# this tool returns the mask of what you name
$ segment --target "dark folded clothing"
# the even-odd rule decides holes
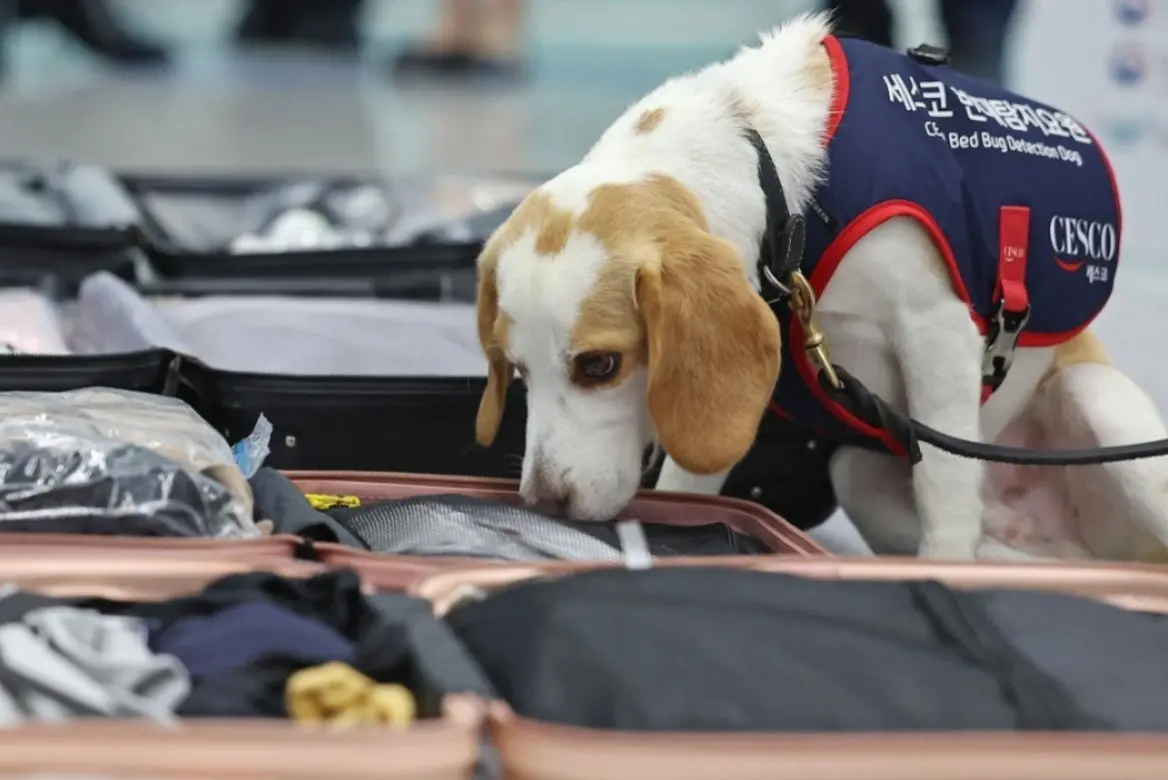
[[[828,581],[742,570],[686,567],[635,571],[611,569],[521,583],[453,608],[446,620],[515,713],[536,719],[591,728],[654,731],[748,731],[835,732],[874,731],[1168,731],[1168,665],[1168,622],[1090,600],[1038,591],[963,591],[930,581],[880,582]]]
[[[298,614],[276,604],[257,602],[243,602],[209,615],[196,615],[177,621],[165,630],[152,634],[150,645],[154,652],[172,655],[180,659],[193,677],[202,677],[224,673],[247,665],[266,655],[280,654],[295,657],[307,666],[333,661],[352,663],[354,646],[333,628],[318,620]]]
[[[339,569],[301,580],[264,572],[230,575],[214,582],[198,594],[159,602],[127,603],[98,598],[78,600],[78,605],[101,613],[139,617],[152,627],[152,645],[173,653],[192,669],[191,692],[177,710],[182,717],[285,717],[285,685],[289,675],[327,660],[340,660],[376,682],[405,684],[416,696],[424,717],[436,715],[446,694],[467,691],[492,699],[493,691],[445,624],[435,618],[428,601],[398,594],[364,595],[357,573]]]
[[[297,486],[277,470],[263,466],[248,480],[254,496],[255,520],[272,520],[274,533],[294,535],[315,541],[338,543],[354,547],[368,549],[368,545],[327,514],[316,510]]]

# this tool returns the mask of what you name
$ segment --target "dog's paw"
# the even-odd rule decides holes
[[[927,537],[922,540],[918,550],[918,557],[923,559],[953,561],[967,561],[975,559],[981,531],[976,536],[962,535],[952,535],[944,537]]]
[[[1061,560],[1056,556],[1051,556],[1035,554],[1019,549],[991,536],[985,536],[978,546],[976,558],[980,560],[989,561],[1022,562],[1048,561]]]

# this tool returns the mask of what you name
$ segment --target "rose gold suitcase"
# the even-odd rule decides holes
[[[538,722],[515,715],[502,703],[491,704],[488,726],[510,780],[777,780],[1101,780],[1117,776],[1135,780],[1168,779],[1168,736],[1142,735],[1005,733],[1001,734],[784,734],[638,733],[595,730]],[[1017,588],[1052,591],[1095,598],[1128,609],[1168,613],[1168,567],[1110,564],[944,564],[908,559],[811,559],[752,557],[718,560],[667,560],[659,566],[726,565],[833,580],[938,580],[959,588]],[[531,578],[602,567],[576,564],[550,564],[534,566],[487,566],[437,573],[417,583],[411,591],[430,600],[441,615],[472,589],[487,590]]]
[[[0,778],[28,780],[230,780],[458,780],[471,777],[477,757],[477,735],[482,723],[482,704],[473,698],[457,696],[446,701],[444,718],[419,723],[406,731],[364,729],[329,732],[276,722],[243,720],[201,721],[174,730],[123,721],[88,721],[59,726],[38,726],[0,732]]]
[[[158,558],[177,559],[187,562],[200,560],[219,561],[238,561],[268,568],[296,560],[302,553],[309,560],[325,559],[332,566],[349,567],[347,552],[356,552],[338,545],[311,545],[295,536],[275,536],[264,539],[222,541],[207,539],[164,539],[52,534],[0,534],[0,561],[16,558],[40,558],[105,561],[111,558]],[[385,591],[401,591],[423,576],[449,567],[450,563],[443,559],[417,558],[406,556],[376,556],[364,554],[377,560],[377,565],[371,567],[365,580],[369,587]]]
[[[49,552],[62,549],[73,551],[88,551],[101,555],[111,553],[161,553],[167,555],[181,554],[183,558],[202,557],[223,560],[293,560],[303,542],[296,536],[276,536],[247,540],[228,540],[181,538],[151,538],[65,534],[12,533],[0,535],[0,553],[8,550],[21,549],[32,555],[32,548],[39,548]]]
[[[407,730],[355,729],[341,732],[265,720],[196,721],[171,729],[129,720],[76,721],[54,726],[33,726],[0,731],[0,778],[62,777],[206,780],[255,778],[321,780],[460,780],[471,777],[477,759],[484,707],[475,697],[455,696],[445,701],[443,718],[420,721]],[[166,554],[64,547],[53,549],[26,545],[0,550],[0,581],[57,596],[93,596],[114,599],[164,599],[196,592],[215,579],[229,574],[263,570],[289,577],[307,576],[325,570],[323,566],[295,561],[212,559],[202,555]]]
[[[625,516],[647,522],[680,525],[698,525],[719,523],[762,542],[777,555],[805,557],[830,555],[809,537],[767,509],[744,500],[642,490],[631,504]],[[482,478],[420,475],[397,473],[292,471],[285,474],[306,493],[354,496],[364,501],[393,500],[422,495],[457,493],[476,498],[518,503],[517,483],[511,480]],[[406,564],[412,564],[420,571],[482,565],[481,559],[427,557],[423,559],[372,553],[332,544],[316,544],[321,561],[332,564],[357,567],[379,587],[395,588],[407,585],[402,579]]]
[[[0,555],[19,550],[22,555],[57,554],[67,548],[74,557],[85,555],[100,557],[113,553],[180,555],[185,559],[199,558],[252,561],[287,561],[306,555],[335,566],[350,566],[363,561],[363,574],[379,589],[401,590],[428,572],[483,563],[481,559],[431,556],[419,557],[379,554],[328,543],[308,543],[292,535],[242,541],[222,541],[210,539],[167,539],[24,533],[0,535]],[[767,509],[752,503],[735,499],[642,491],[629,509],[628,515],[644,521],[688,525],[719,523],[758,540],[779,555],[828,556],[827,552],[811,539]],[[369,472],[287,471],[287,476],[305,492],[356,497],[364,501],[387,500],[445,493],[458,493],[484,499],[518,502],[516,482],[508,480]]]

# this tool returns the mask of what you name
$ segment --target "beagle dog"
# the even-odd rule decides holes
[[[1031,470],[984,465],[923,445],[923,460],[912,467],[888,438],[827,398],[803,346],[804,323],[783,304],[783,280],[766,278],[767,255],[791,224],[774,224],[791,214],[805,216],[805,275],[819,298],[815,313],[834,360],[888,403],[933,428],[964,439],[1036,446],[1117,444],[1162,437],[1165,427],[1145,395],[1114,368],[1088,326],[1110,294],[1119,246],[1120,212],[1111,169],[1094,138],[1068,115],[945,70],[925,46],[910,56],[833,36],[827,16],[810,14],[781,25],[732,58],[665,83],[618,117],[581,161],[533,191],[487,242],[478,261],[477,326],[490,371],[476,422],[476,439],[486,447],[498,433],[508,385],[517,371],[526,384],[528,413],[520,492],[527,501],[554,500],[576,521],[607,520],[617,515],[640,487],[646,450],[655,445],[667,455],[657,489],[713,494],[752,445],[763,414],[778,412],[844,441],[829,467],[840,504],[876,553],[955,559],[1011,555],[1027,546],[1048,557],[1155,557],[1168,541],[1168,459],[1059,470],[1057,480],[1035,487]],[[1085,531],[1085,516],[1121,515],[1128,521]]]

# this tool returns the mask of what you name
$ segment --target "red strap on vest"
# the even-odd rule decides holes
[[[1009,366],[1016,343],[1018,333],[1025,324],[1029,311],[1029,298],[1025,283],[1030,216],[1029,207],[1005,206],[1000,209],[998,278],[993,301],[998,326],[993,343],[987,345],[987,351],[1004,359],[983,384],[981,399],[983,403],[989,398],[1004,377]],[[1011,333],[1004,332],[1008,323],[1018,323],[1017,331]],[[994,363],[991,356],[989,363]]]
[[[1025,285],[1030,211],[1028,207],[1006,206],[1000,209],[998,297],[1002,300],[1004,311],[1019,314],[1025,312],[1029,305],[1028,293]]]

